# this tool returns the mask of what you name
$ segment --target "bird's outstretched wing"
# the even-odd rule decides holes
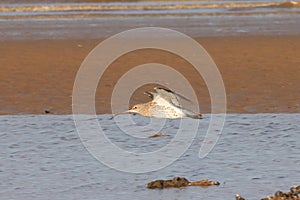
[[[168,103],[177,107],[180,107],[181,109],[181,103],[180,105],[179,99],[183,99],[187,101],[192,102],[189,99],[179,94],[167,89],[155,87],[154,89],[155,89],[157,93],[151,92],[145,92],[149,97],[153,99],[153,101],[160,105],[162,105]]]

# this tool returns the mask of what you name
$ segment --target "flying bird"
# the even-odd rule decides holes
[[[191,102],[189,99],[171,90],[157,87],[153,89],[157,92],[145,92],[144,94],[148,95],[152,100],[146,103],[139,104],[135,105],[130,109],[126,111],[112,115],[111,119],[120,114],[139,114],[147,117],[164,118],[172,119],[181,118],[187,117],[195,119],[202,119],[202,114],[194,112],[187,109],[182,108],[179,100],[182,99],[186,101]]]

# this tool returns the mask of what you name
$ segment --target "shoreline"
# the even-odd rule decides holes
[[[162,27],[178,31],[194,38],[217,37],[234,37],[255,36],[259,35],[266,36],[279,36],[300,35],[300,15],[275,15],[255,16],[217,16],[213,17],[209,16],[189,16],[185,16],[177,17],[173,16],[131,17],[119,17],[73,18],[49,19],[4,20],[0,20],[1,37],[0,41],[17,40],[77,40],[86,39],[97,40],[103,38],[107,38],[120,32],[143,27]]]
[[[286,35],[284,36],[234,36],[212,37],[197,37],[196,39],[209,53],[217,65],[224,81],[228,103],[227,109],[228,113],[300,113],[299,101],[300,95],[298,91],[300,71],[299,65],[300,61],[300,35]],[[43,114],[45,110],[50,110],[52,114],[72,114],[71,105],[72,89],[76,74],[82,61],[87,55],[101,40],[84,40],[63,39],[59,40],[6,40],[0,41],[0,52],[2,56],[0,60],[0,78],[1,82],[0,97],[0,115],[14,114]],[[123,56],[112,63],[109,69],[118,68],[118,73],[108,69],[106,77],[99,84],[96,95],[96,106],[97,114],[110,114],[110,95],[114,85],[122,73],[134,66],[155,61],[178,69],[188,65],[184,60],[169,53],[150,51],[134,52],[129,55]],[[204,82],[188,67],[183,72],[191,83],[198,96],[201,112],[210,114],[210,101],[208,92]],[[152,89],[153,85],[147,85],[136,91],[131,99],[130,105],[148,101],[148,97],[143,94],[144,90]]]

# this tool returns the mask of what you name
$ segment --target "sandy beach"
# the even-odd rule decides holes
[[[300,111],[300,95],[299,90],[300,78],[300,36],[268,36],[202,37],[196,39],[209,53],[217,65],[224,81],[228,101],[227,108],[229,113],[294,113]],[[46,109],[55,114],[72,114],[72,92],[74,80],[81,63],[88,54],[102,40],[16,40],[0,41],[0,81],[0,114],[43,114]],[[110,67],[117,70],[108,70],[105,77],[98,86],[96,97],[96,107],[98,114],[111,113],[110,97],[113,87],[120,76],[129,69],[137,65],[150,62],[158,62],[171,66],[184,74],[191,83],[198,97],[202,113],[210,113],[210,98],[205,84],[200,77],[196,75],[184,60],[169,53],[150,50],[146,50],[142,52],[134,52],[122,57],[114,62]],[[146,89],[150,89],[153,85],[146,85],[135,92],[131,99],[132,104],[148,101],[148,97],[142,93]]]

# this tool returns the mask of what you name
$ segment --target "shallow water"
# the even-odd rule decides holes
[[[120,2],[87,2],[83,0],[78,2],[70,1],[68,2],[60,1],[44,3],[40,2],[36,3],[32,3],[24,1],[4,2],[0,3],[0,18],[4,19],[28,17],[33,18],[37,17],[42,18],[61,18],[92,17],[96,15],[112,17],[119,15],[125,15],[128,17],[132,16],[145,15],[151,16],[152,15],[192,15],[209,16],[222,15],[246,15],[283,14],[299,14],[300,5],[295,2],[284,3],[280,0],[255,0],[229,1],[225,0],[205,1],[154,1]]]
[[[170,165],[158,171],[136,174],[122,172],[109,168],[98,161],[84,148],[76,131],[72,115],[34,115],[0,116],[0,199],[209,199],[234,199],[234,194],[239,193],[248,199],[257,199],[272,194],[277,190],[287,191],[291,185],[299,184],[300,176],[300,114],[228,114],[223,131],[216,146],[204,159],[199,159],[198,153],[209,123],[209,115],[200,121],[200,127],[192,144],[184,154],[176,161]],[[178,129],[178,120],[168,120],[162,131],[171,135],[170,136],[157,138],[134,138],[123,133],[112,120],[109,120],[110,115],[99,115],[97,119],[110,140],[117,145],[129,151],[149,151],[148,145],[153,149],[160,148],[169,142]],[[175,176],[183,176],[192,181],[207,178],[221,182],[220,186],[207,188],[191,187],[176,189],[150,190],[145,187],[148,182],[155,179],[169,179]],[[149,119],[139,116],[134,116],[135,125],[125,124],[130,130],[135,130],[137,126],[142,126],[149,123]],[[150,128],[140,134],[146,136],[154,132]],[[135,141],[144,140],[143,144]]]
[[[30,0],[32,1],[15,0],[13,1],[4,1],[0,2],[0,40],[57,39],[97,39],[107,37],[126,30],[141,27],[161,27],[173,29],[187,34],[192,37],[215,36],[258,35],[295,35],[300,34],[300,3],[294,4],[290,2],[286,5],[280,0],[273,1],[269,0],[258,0],[236,1],[219,0],[207,1],[158,1],[116,2],[100,2],[96,0],[83,1],[77,0],[70,1],[62,0],[56,0],[51,3],[43,1]]]

